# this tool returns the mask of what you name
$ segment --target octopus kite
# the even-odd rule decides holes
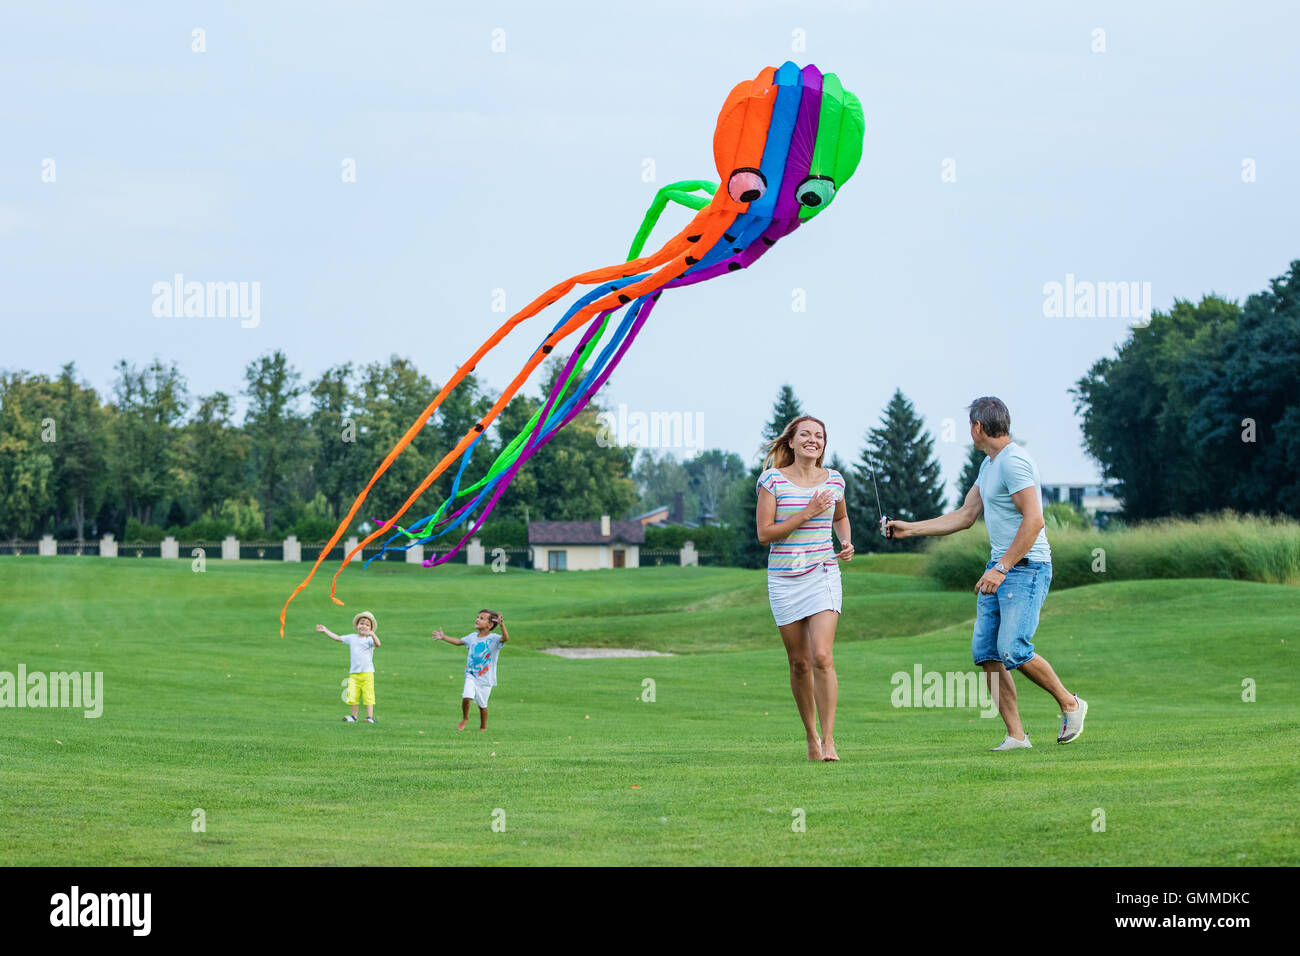
[[[673,183],[659,189],[632,243],[626,262],[573,276],[556,285],[504,322],[452,376],[380,464],[302,583],[292,592],[280,614],[280,634],[283,638],[287,609],[350,527],[373,486],[422,429],[444,399],[515,326],[566,296],[577,284],[595,286],[564,314],[493,406],[435,466],[396,513],[346,555],[334,575],[329,597],[341,605],[335,594],[339,573],[366,545],[384,534],[390,535],[375,559],[403,538],[405,548],[435,540],[473,518],[473,524],[452,549],[423,563],[428,567],[446,562],[477,532],[521,467],[588,404],[623,358],[665,289],[689,285],[749,267],[781,239],[826,209],[860,163],[865,127],[861,102],[832,74],[787,62],[779,68],[769,67],[732,90],[720,112],[713,143],[715,164],[725,186],[701,179]],[[585,331],[544,404],[475,484],[460,488],[476,443],[534,370],[562,340],[586,325]],[[641,255],[648,236],[670,200],[697,211],[688,225],[652,255]],[[441,474],[460,460],[448,497],[434,513],[402,527],[396,523]],[[582,372],[609,328],[611,316],[622,309],[622,318],[586,373]]]

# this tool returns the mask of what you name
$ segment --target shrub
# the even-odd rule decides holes
[[[129,543],[159,544],[167,533],[160,527],[149,525],[144,525],[135,518],[130,516],[127,521],[123,541]]]
[[[650,550],[677,550],[683,547],[686,541],[692,541],[697,551],[725,555],[731,553],[733,533],[730,529],[717,525],[691,528],[684,526],[674,525],[661,528],[650,526],[645,529],[645,547]]]
[[[311,514],[303,514],[296,522],[290,530],[301,542],[314,544],[327,542],[331,537],[337,528],[338,522],[330,518]]]
[[[524,520],[509,518],[496,518],[486,521],[475,535],[489,551],[494,548],[527,548],[527,528]],[[472,520],[443,537],[449,538],[458,531],[455,541],[459,541],[472,524]]]
[[[1044,508],[1044,518],[1047,531],[1051,535],[1055,530],[1063,528],[1087,529],[1091,525],[1085,514],[1067,502],[1055,502]]]
[[[1291,584],[1300,583],[1300,524],[1290,519],[1274,519],[1225,513],[1189,519],[1168,519],[1106,531],[1073,528],[1047,529],[1053,555],[1053,587],[1071,587],[1108,581],[1168,578],[1217,578]],[[933,540],[927,552],[926,572],[946,588],[971,589],[989,558],[988,536],[982,522],[967,532]]]

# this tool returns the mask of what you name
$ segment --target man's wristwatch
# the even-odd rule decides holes
[[[1003,566],[1000,561],[995,564],[994,570],[995,570],[1001,573],[1005,576],[1008,574],[1009,569]]]

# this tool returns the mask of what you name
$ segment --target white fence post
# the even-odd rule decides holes
[[[481,566],[485,564],[485,550],[479,538],[475,537],[470,542],[466,549],[467,565],[474,566]]]
[[[699,562],[699,556],[692,541],[687,540],[684,544],[680,551],[680,565],[684,567],[687,566],[698,566]]]
[[[99,553],[101,557],[118,557],[118,542],[114,540],[114,534],[108,533],[101,538]]]
[[[179,559],[179,549],[177,540],[174,536],[168,535],[163,540],[160,545],[160,558],[165,559]]]
[[[221,544],[221,554],[222,560],[239,560],[240,554],[240,544],[234,534],[228,534]]]
[[[347,538],[344,543],[345,555],[352,552],[359,544],[359,538],[354,535]],[[362,560],[362,554],[358,553],[351,561],[357,562]]]
[[[283,561],[295,563],[301,562],[301,544],[295,535],[291,534],[283,541]]]
[[[41,556],[57,556],[57,543],[53,535],[47,534],[40,539],[38,553]]]
[[[424,545],[414,545],[406,550],[406,563],[411,564],[421,564],[424,559]]]

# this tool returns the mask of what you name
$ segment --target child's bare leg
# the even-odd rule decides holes
[[[486,730],[487,714],[487,708],[480,707],[480,717],[481,723],[480,728],[481,732]]]
[[[359,708],[359,704],[352,704],[351,707],[351,715],[354,719],[358,716]]]
[[[373,718],[374,705],[366,705],[367,717],[369,718]]]
[[[470,698],[462,698],[462,712],[463,716],[461,721],[457,725],[457,730],[464,730],[468,720],[468,717]]]

